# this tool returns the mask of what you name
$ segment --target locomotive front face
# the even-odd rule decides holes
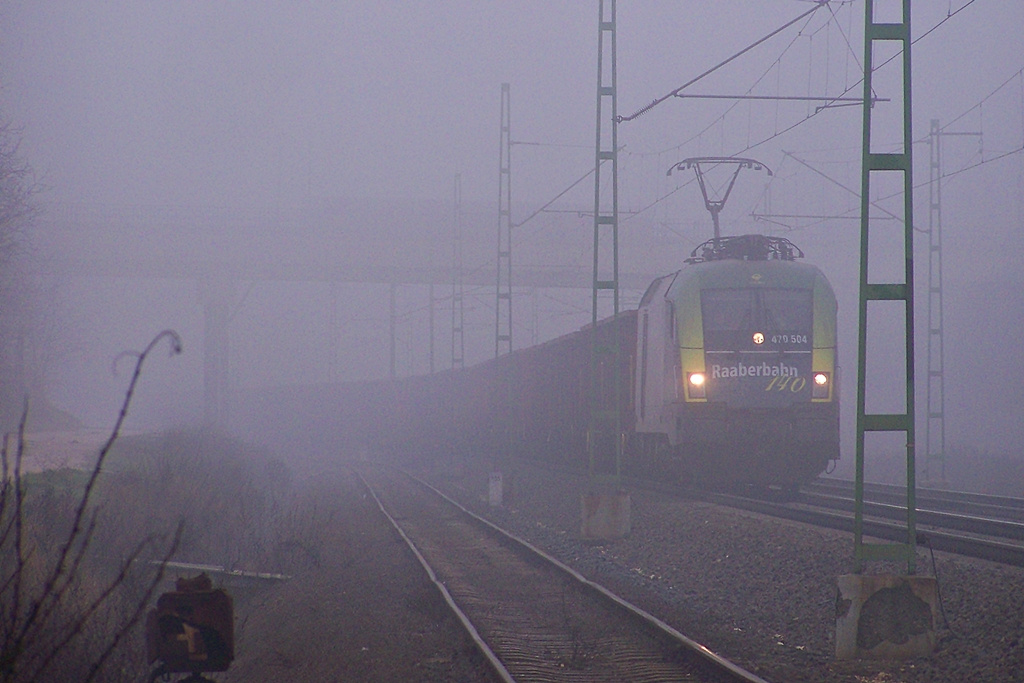
[[[679,279],[671,296],[678,330],[682,392],[685,403],[712,403],[745,409],[773,409],[832,400],[835,362],[835,299],[830,287],[816,268],[789,262],[758,262],[729,261],[696,265],[692,278]]]
[[[813,385],[813,291],[807,289],[763,288],[752,287],[732,289],[703,289],[701,296],[705,360],[704,393],[708,401],[725,403],[738,408],[772,408],[810,401]]]

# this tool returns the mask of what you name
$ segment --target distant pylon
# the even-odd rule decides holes
[[[946,446],[945,429],[943,308],[942,207],[942,189],[943,167],[942,138],[953,136],[982,136],[981,132],[957,131],[943,131],[937,119],[932,119],[929,137],[930,158],[929,163],[929,204],[928,321],[927,367],[926,384],[926,404],[924,478],[927,485],[933,487],[946,487]]]
[[[616,9],[615,0],[599,0],[598,55],[594,179],[592,313],[592,325],[596,325],[600,318],[608,315],[617,316],[619,311],[618,194],[616,35],[615,27]],[[608,395],[599,390],[601,367],[609,365],[613,368],[613,387],[619,387],[621,341],[617,333],[610,345],[598,345],[596,334],[591,351],[590,419],[588,439],[589,472],[592,480],[601,475],[618,484],[621,474],[623,452],[621,395],[617,390]],[[610,187],[602,187],[602,169],[610,173]]]
[[[464,356],[464,304],[462,250],[462,235],[461,174],[456,174],[454,178],[453,207],[453,271],[452,294],[452,323],[451,368],[456,369],[461,369],[465,367]]]
[[[927,416],[926,421],[925,478],[929,485],[945,482],[944,366],[942,267],[942,209],[941,186],[942,172],[941,131],[938,120],[933,118],[929,137],[930,149],[929,205],[928,332],[926,395]]]
[[[511,265],[512,254],[511,243],[511,184],[510,161],[511,144],[510,127],[510,85],[504,82],[501,87],[501,117],[499,163],[498,247],[497,253],[496,304],[495,346],[495,357],[512,351],[512,310]]]

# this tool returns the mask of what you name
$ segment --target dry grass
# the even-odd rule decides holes
[[[172,432],[155,436],[127,438],[109,456],[86,511],[91,530],[70,549],[73,556],[82,551],[52,608],[47,627],[38,630],[30,647],[18,653],[20,673],[0,673],[0,681],[55,681],[86,680],[95,652],[100,652],[125,627],[159,571],[159,564],[180,527],[174,560],[262,571],[290,571],[318,560],[322,545],[317,532],[310,532],[308,503],[291,499],[288,473],[282,464],[231,439],[208,432]],[[65,469],[24,476],[21,529],[24,563],[18,568],[14,553],[3,552],[0,566],[4,578],[18,573],[23,595],[40,595],[59,560],[89,473]],[[142,629],[134,624],[111,654],[95,680],[144,680],[147,670]],[[37,679],[31,675],[72,631],[78,631]],[[98,609],[91,606],[109,590]],[[169,588],[169,581],[162,581],[160,590]]]
[[[97,453],[91,470],[65,469],[27,474],[22,466],[27,452],[25,433],[27,406],[15,438],[4,441],[0,482],[0,683],[145,679],[149,671],[140,621],[160,590],[170,588],[163,579],[166,560],[177,559],[242,568],[265,568],[279,544],[289,479],[284,465],[213,432],[179,432],[117,441],[144,359],[161,340],[169,340],[173,353],[180,352],[180,339],[168,330],[156,336],[143,353],[133,354],[137,365],[113,431]]]

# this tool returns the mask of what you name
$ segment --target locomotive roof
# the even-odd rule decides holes
[[[786,238],[755,234],[719,237],[705,241],[691,252],[690,258],[685,261],[689,264],[730,259],[757,261],[780,260],[791,261],[804,256],[803,252]]]
[[[672,290],[695,287],[700,289],[715,288],[771,287],[778,288],[813,288],[819,279],[825,279],[819,268],[811,264],[780,260],[754,261],[734,259],[723,259],[692,264],[681,271],[673,284]]]
[[[791,261],[746,261],[731,259],[697,263],[654,280],[650,285],[638,304],[640,308],[648,305],[655,296],[662,296],[671,300],[676,300],[690,292],[706,289],[735,289],[753,287],[803,289],[816,289],[822,286],[831,292],[831,286],[819,268],[811,264]]]
[[[639,307],[647,305],[657,295],[676,300],[686,292],[705,289],[759,287],[810,289],[824,288],[831,293],[831,284],[816,265],[795,261],[804,254],[787,239],[758,235],[745,235],[710,240],[697,247],[686,261],[688,266],[653,281],[641,299]]]

